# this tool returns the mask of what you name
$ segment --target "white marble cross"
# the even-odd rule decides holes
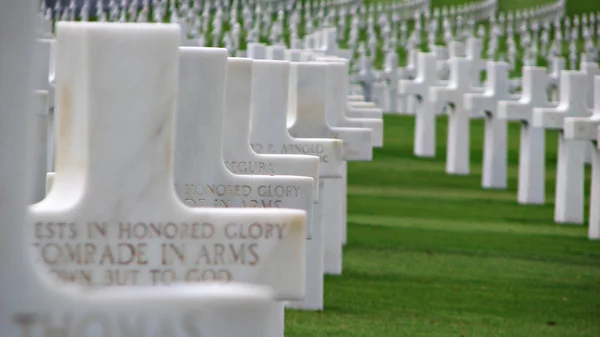
[[[435,119],[439,108],[430,98],[430,88],[439,84],[436,67],[437,63],[436,56],[432,53],[425,53],[421,52],[418,56],[418,71],[415,80],[399,80],[399,95],[417,95],[419,99],[419,104],[416,111],[415,122],[414,155],[421,157],[435,157],[435,142],[436,136]]]
[[[251,89],[254,81],[261,82],[267,79],[269,68],[261,67],[253,67],[254,60],[243,58],[228,58],[228,64],[226,86],[226,105],[224,114],[223,143],[223,154],[227,168],[235,174],[252,175],[285,175],[308,176],[314,179],[313,193],[315,198],[315,204],[313,208],[311,238],[307,241],[306,280],[306,295],[303,301],[294,303],[300,308],[317,310],[323,308],[323,242],[321,223],[321,208],[318,202],[319,188],[319,157],[315,156],[283,154],[258,154],[251,149],[249,138],[251,117]]]
[[[306,177],[296,177],[235,175],[228,170],[224,162],[222,141],[223,135],[223,118],[225,107],[225,97],[227,62],[227,53],[226,49],[185,47],[181,48],[179,94],[177,108],[174,177],[177,194],[186,205],[193,207],[209,207],[292,208],[305,209],[311,220],[313,199],[313,179]],[[307,236],[310,237],[310,226],[307,226]]]
[[[171,179],[172,129],[176,98],[179,32],[176,25],[122,25],[99,23],[60,23],[57,30],[58,42],[57,70],[58,140],[56,181],[48,198],[32,207],[26,221],[24,187],[25,151],[7,148],[8,139],[22,146],[19,134],[27,135],[16,111],[27,108],[25,101],[30,89],[25,84],[29,57],[14,52],[22,48],[18,43],[5,48],[3,34],[1,42],[0,70],[18,91],[2,92],[0,164],[2,168],[2,193],[11,197],[0,202],[4,239],[0,249],[3,256],[15,257],[2,262],[2,269],[12,271],[1,275],[2,297],[0,321],[4,333],[11,336],[32,335],[87,335],[91,332],[131,337],[135,333],[128,326],[175,336],[265,335],[265,325],[271,316],[269,291],[257,288],[226,286],[125,287],[120,289],[85,291],[76,285],[62,285],[33,269],[35,264],[73,282],[100,285],[172,283],[175,275],[194,281],[204,273],[197,263],[209,255],[203,255],[204,246],[210,255],[210,268],[221,274],[228,268],[236,280],[268,284],[256,275],[263,266],[285,264],[278,259],[296,256],[284,246],[293,245],[303,251],[305,212],[295,210],[223,212],[187,209],[175,196]],[[255,223],[265,225],[267,220],[290,226],[283,239],[254,250],[260,258],[254,265],[223,267],[213,264],[215,240],[222,240],[225,249],[227,224]],[[9,21],[4,12],[26,22],[26,13],[3,2],[0,9],[0,25]],[[286,279],[280,279],[279,295],[301,297],[303,290]],[[228,313],[246,323],[228,324]],[[238,261],[254,258],[237,251]],[[244,242],[237,237],[236,244],[256,244],[255,239]],[[295,259],[295,267],[303,267],[302,259]],[[23,34],[27,27],[12,26]],[[181,254],[174,254],[170,247],[176,247]],[[199,245],[196,237],[208,240]],[[189,251],[182,249],[187,242]]]
[[[351,117],[346,115],[346,111],[349,110],[347,96],[349,79],[348,72],[348,61],[340,58],[322,57],[317,57],[316,62],[328,62],[329,64],[327,71],[328,79],[327,98],[328,102],[327,111],[327,122],[334,127],[343,127],[364,128],[372,130],[371,135],[371,145],[374,147],[383,147],[383,120],[380,118],[367,118]],[[359,112],[363,109],[352,109]]]
[[[480,92],[479,88],[474,87],[470,70],[472,61],[465,58],[451,57],[448,62],[450,67],[450,78],[446,86],[434,87],[430,88],[429,98],[434,102],[445,102],[452,103],[455,107],[449,112],[448,129],[447,154],[446,159],[446,172],[450,174],[464,175],[469,174],[470,162],[470,119],[476,117],[481,118],[481,115],[473,116],[471,111],[467,110],[465,106],[465,94]]]
[[[34,157],[32,181],[32,186],[34,189],[34,194],[31,199],[32,203],[37,202],[43,199],[45,195],[45,186],[46,174],[53,163],[54,148],[53,145],[53,127],[54,88],[50,81],[51,65],[49,63],[54,61],[54,39],[36,39],[34,47],[34,60],[32,70],[34,78],[34,89],[36,89],[33,100],[35,108],[32,117],[35,125],[32,129],[31,139],[34,140]]]
[[[598,142],[600,131],[600,76],[596,76],[594,88],[593,92],[595,97],[593,114],[588,117],[566,117],[564,123],[564,138],[568,140],[573,139],[577,139],[589,142],[589,141]],[[600,210],[598,206],[600,202],[600,151],[597,146],[592,156],[592,176],[590,202],[590,212],[588,234],[589,239],[596,240],[600,239]]]
[[[300,62],[302,59],[304,54],[303,50],[299,49],[286,49],[285,52],[285,60],[287,61],[296,62]]]
[[[266,47],[264,44],[260,43],[248,43],[247,46],[247,57],[253,59],[265,59],[267,58],[266,51]]]
[[[445,80],[449,79],[450,73],[449,59],[455,57],[465,57],[466,53],[466,47],[464,43],[459,41],[450,41],[447,48],[447,53],[443,53],[443,51],[439,49],[433,51],[438,53],[436,53],[436,57],[438,61],[437,66],[438,75],[441,80]]]
[[[471,64],[470,73],[472,77],[472,83],[476,86],[482,86],[481,79],[481,72],[486,70],[486,60],[483,60],[481,55],[482,51],[482,40],[474,37],[470,37],[467,41],[466,46],[466,58],[471,60]]]
[[[86,24],[65,23],[59,26],[57,65],[57,97],[58,117],[57,169],[53,187],[46,199],[31,207],[32,226],[35,230],[35,254],[40,264],[45,264],[55,275],[73,282],[94,286],[127,285],[156,285],[187,281],[193,282],[215,279],[250,282],[273,286],[279,298],[299,298],[303,297],[304,256],[297,256],[305,247],[305,212],[298,210],[215,210],[187,208],[174,194],[172,173],[173,153],[173,128],[179,61],[178,47],[179,31],[176,25],[139,24],[134,25]],[[267,276],[271,268],[282,264],[291,274],[282,279]],[[251,237],[250,225],[255,223],[252,230],[262,234],[258,241]],[[292,260],[293,268],[281,258]],[[205,240],[201,246],[196,243],[198,239]],[[101,47],[102,53],[91,52]],[[278,237],[276,223],[281,230]]]
[[[336,56],[344,58],[348,60],[352,58],[352,51],[348,50],[343,50],[338,47],[336,40],[337,33],[336,28],[329,27],[322,29],[320,33],[322,46],[319,50],[327,55]]]
[[[354,76],[354,81],[358,83],[361,87],[366,100],[371,102],[373,99],[373,89],[376,79],[372,64],[373,60],[373,56],[367,56],[363,48],[363,52],[359,59],[358,63],[359,67],[359,71]]]
[[[361,102],[353,101],[348,101],[348,107],[346,111],[346,116],[352,118],[358,118],[383,119],[383,110],[377,107],[377,105],[372,102],[367,102],[359,101]]]
[[[288,132],[286,124],[288,95],[289,69],[290,62],[260,60],[253,63],[253,75],[251,95],[250,141],[253,150],[258,153],[275,154],[290,154],[313,155],[319,157],[319,176],[320,180],[319,201],[323,210],[328,210],[332,205],[332,200],[327,198],[331,193],[326,180],[340,179],[343,173],[342,146],[342,141],[331,139],[302,139],[292,138]],[[312,291],[306,293],[305,300],[301,303],[292,302],[291,307],[300,307],[308,309],[323,309],[322,280],[315,279],[314,269],[319,265],[313,264],[307,267],[311,283],[307,285]],[[330,230],[335,229],[332,225],[331,212],[323,211],[321,218],[322,239],[324,243],[323,252],[323,263],[331,263],[341,251],[338,252],[337,247],[328,243],[331,237]],[[318,240],[318,233],[313,232],[313,240]],[[311,252],[318,256],[320,251]],[[310,241],[309,246],[314,243]]]
[[[54,70],[55,54],[55,39],[37,39],[35,43],[35,52],[34,54],[35,60],[33,64],[34,84],[34,89],[45,91],[47,96],[47,103],[44,107],[45,111],[38,112],[48,116],[46,136],[47,142],[47,149],[46,147],[47,156],[45,165],[48,172],[54,170],[54,112],[54,100],[55,92],[53,83],[55,78]]]
[[[386,54],[385,62],[385,66],[380,74],[380,78],[385,81],[385,89],[382,106],[386,111],[391,113],[395,113],[399,112],[397,103],[398,97],[397,93],[398,89],[398,57],[395,51],[391,51]]]
[[[273,60],[284,60],[285,58],[285,47],[281,45],[274,45],[272,46],[267,46],[266,49],[266,59]]]
[[[498,102],[498,118],[522,122],[521,131],[519,157],[518,192],[517,201],[522,204],[543,204],[545,199],[545,129],[532,126],[533,108],[547,108],[552,106],[548,99],[547,88],[550,80],[545,68],[526,66],[522,70],[522,95],[518,101],[502,100]]]
[[[579,224],[583,223],[584,199],[584,169],[586,142],[581,140],[566,139],[561,132],[559,140],[557,172],[556,183],[554,220],[558,223],[574,223]],[[578,71],[562,71],[560,81],[560,102],[556,108],[534,108],[533,126],[548,129],[562,130],[565,117],[587,117],[591,114],[586,105],[586,74]]]
[[[291,63],[289,100],[287,124],[291,137],[326,138],[343,139],[344,157],[345,161],[368,161],[372,159],[371,136],[371,130],[358,128],[349,128],[331,127],[327,121],[327,90],[329,81],[327,69],[328,63],[314,62],[310,63]],[[331,225],[335,229],[335,236],[331,236],[336,242],[332,243],[331,249],[337,249],[337,253],[334,259],[325,262],[325,271],[334,274],[341,274],[341,252],[344,218],[343,199],[346,195],[340,195],[342,191],[336,190],[330,195],[322,195],[329,200],[340,200],[333,203],[332,208],[324,207],[329,210],[332,217]],[[326,243],[326,252],[329,247]]]
[[[31,119],[27,121],[33,125],[30,129],[31,133],[29,137],[32,144],[31,148],[33,153],[30,171],[31,175],[29,179],[32,190],[30,203],[35,203],[41,201],[46,195],[47,158],[48,152],[48,132],[50,120],[48,113],[49,103],[49,95],[47,91],[43,90],[35,90],[32,99],[32,114],[27,116]]]
[[[580,70],[585,73],[586,73],[587,77],[587,82],[586,88],[594,88],[595,82],[595,78],[600,75],[600,69],[597,63],[593,62],[581,62],[580,66]],[[594,107],[594,90],[587,90],[586,99],[586,104],[588,108],[593,109]]]
[[[374,147],[383,147],[383,120],[380,118],[349,118],[345,113],[348,109],[347,95],[348,79],[348,61],[340,58],[319,57],[316,61],[325,62],[329,62],[327,73],[327,122],[334,127],[341,127],[362,128],[371,130],[371,145]],[[342,191],[338,194],[338,198],[343,198],[342,243],[345,244],[347,240],[347,206],[347,172],[344,172],[344,176],[339,180],[332,181],[332,184],[337,184],[336,189]]]
[[[330,64],[322,62],[313,62],[309,63],[292,63],[290,71],[290,83],[287,122],[288,129],[293,137],[325,138],[343,139],[344,155],[344,160],[351,161],[372,161],[371,136],[371,131],[352,128],[340,128],[330,126],[327,121],[327,88],[329,79],[327,69]]]
[[[548,87],[550,94],[551,100],[558,102],[560,98],[559,96],[560,90],[559,85],[561,73],[565,68],[565,59],[561,57],[552,57],[550,61],[549,70],[550,71],[549,76],[549,82]]]
[[[497,103],[501,100],[517,100],[509,92],[509,65],[504,62],[499,62],[489,61],[487,67],[487,78],[485,86],[485,91],[482,93],[467,93],[465,96],[465,108],[474,114],[478,114],[484,111],[485,119],[485,131],[483,161],[482,188],[492,188],[503,189],[507,187],[507,177],[508,127],[506,119],[497,118]]]
[[[409,45],[408,48],[407,65],[399,69],[401,79],[413,79],[417,76],[418,68],[418,56],[419,50],[415,46]],[[412,96],[405,97],[399,97],[399,108],[402,113],[409,114],[414,114],[416,111],[417,102],[416,97]]]

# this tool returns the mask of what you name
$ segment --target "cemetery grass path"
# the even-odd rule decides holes
[[[385,119],[385,148],[375,150],[373,163],[349,163],[348,209],[349,213],[348,245],[344,248],[344,275],[325,277],[325,312],[286,311],[286,337],[292,337],[441,336],[504,336],[508,337],[555,336],[600,337],[600,243],[587,240],[587,226],[557,225],[552,222],[557,135],[548,132],[547,149],[547,206],[521,206],[516,203],[519,125],[511,123],[509,131],[509,190],[484,190],[480,187],[483,139],[483,122],[472,122],[471,151],[472,174],[468,176],[449,176],[444,173],[446,128],[446,118],[438,119],[437,158],[420,160],[412,155],[414,117],[387,115]],[[586,184],[589,188],[589,167]]]

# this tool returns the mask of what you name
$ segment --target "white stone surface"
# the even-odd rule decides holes
[[[175,105],[177,97],[179,54],[178,50],[179,32],[176,25],[132,25],[64,23],[59,26],[57,65],[57,131],[58,138],[55,180],[48,196],[41,202],[31,207],[31,225],[34,229],[34,254],[39,265],[51,269],[50,273],[77,283],[92,286],[131,285],[157,285],[213,279],[252,283],[273,286],[277,299],[296,299],[304,297],[304,269],[306,212],[299,210],[251,209],[245,210],[195,209],[186,207],[175,195],[172,176]],[[77,245],[86,251],[68,255],[66,250]],[[250,223],[257,232],[251,235]]]
[[[343,113],[349,109],[347,100],[348,84],[349,80],[348,73],[348,65],[347,61],[339,58],[334,59],[328,58],[319,58],[316,60],[329,62],[327,73],[328,78],[327,97],[328,102],[326,116],[328,124],[334,127],[342,127],[363,128],[371,130],[371,145],[374,147],[383,147],[383,119],[349,118]],[[342,236],[342,242],[344,245],[347,241],[347,172],[343,172],[346,174],[341,179],[332,182],[340,191],[338,198],[342,198],[343,205]]]
[[[364,96],[360,95],[348,95],[348,101],[351,102],[364,102]]]
[[[600,149],[596,149],[593,154],[592,171],[591,193],[590,202],[590,216],[588,234],[588,238],[591,240],[600,240],[600,211],[598,206],[600,202]],[[598,130],[598,138],[600,138],[600,127]]]
[[[441,110],[439,105],[434,104],[429,95],[431,87],[440,84],[437,77],[437,71],[436,66],[437,62],[435,54],[430,53],[419,53],[418,58],[418,69],[416,78],[413,80],[399,80],[399,93],[402,95],[417,95],[419,99],[419,103],[416,110],[415,123],[414,150],[414,154],[419,157],[435,157],[436,128],[435,125],[437,110]]]
[[[295,63],[291,64],[290,81],[290,96],[287,122],[290,133],[293,137],[325,138],[343,139],[344,160],[372,160],[371,131],[359,128],[348,128],[332,127],[328,124],[326,115],[327,107],[327,92],[328,82],[327,63],[314,62],[312,63]],[[341,274],[342,266],[341,252],[343,227],[345,217],[343,199],[346,195],[340,195],[343,191],[343,181],[333,189],[329,189],[323,193],[323,198],[331,203],[330,207],[323,204],[323,209],[330,210],[325,213],[331,217],[331,234],[325,233],[325,272],[332,274]]]
[[[595,78],[600,75],[600,69],[597,63],[587,62],[582,62],[580,66],[582,72],[583,72],[587,75],[586,88],[594,88],[595,84]],[[594,107],[594,90],[588,89],[586,96],[586,104],[588,108],[593,109]]]
[[[133,323],[149,332],[168,331],[171,336],[183,337],[192,334],[214,337],[239,335],[259,337],[264,336],[266,332],[264,327],[270,316],[269,308],[272,296],[269,290],[262,287],[223,285],[189,285],[173,287],[124,287],[85,292],[73,285],[64,285],[54,282],[34,267],[29,242],[34,233],[34,227],[26,225],[29,221],[26,207],[28,199],[27,184],[28,149],[27,136],[29,132],[28,113],[32,109],[31,92],[34,87],[30,73],[33,56],[33,48],[35,3],[25,1],[8,1],[0,3],[0,32],[11,32],[0,37],[0,106],[0,185],[0,194],[12,196],[0,201],[0,225],[3,235],[3,241],[0,245],[0,255],[12,257],[0,260],[0,267],[4,272],[0,273],[0,324],[4,336],[39,336],[48,334],[48,319],[53,320],[53,326],[64,328],[64,334],[80,336],[95,332],[100,334],[133,337],[133,333],[122,328],[124,323]],[[173,55],[176,55],[178,32],[169,28],[168,40],[173,40]],[[161,43],[165,35],[154,34]],[[236,323],[228,325],[233,316]]]
[[[549,70],[549,83],[548,88],[550,95],[552,101],[558,102],[560,98],[559,96],[560,92],[559,83],[560,85],[560,79],[562,71],[564,71],[566,66],[566,62],[564,58],[560,57],[553,57],[550,59]]]
[[[294,49],[286,49],[285,52],[285,60],[294,62],[298,62],[302,61],[303,53],[303,51],[302,50]]]
[[[271,46],[267,46],[266,49],[266,59],[273,60],[285,60],[285,46],[278,45],[275,45]]]
[[[291,137],[287,129],[288,86],[290,66],[289,62],[260,60],[253,62],[252,103],[250,134],[250,140],[253,151],[266,154],[298,154],[319,156],[319,178],[340,178],[342,173],[340,164],[343,160],[342,144],[341,140],[323,138],[319,139],[304,139]]]
[[[430,88],[429,99],[436,103],[452,103],[455,107],[449,112],[448,127],[448,135],[446,161],[446,170],[447,174],[466,175],[470,173],[470,118],[481,118],[483,115],[473,115],[465,108],[465,94],[481,92],[472,82],[472,78],[470,75],[471,61],[465,58],[451,57],[448,62],[450,69],[450,78],[446,86],[434,87]]]
[[[471,64],[470,73],[472,77],[472,83],[476,86],[481,86],[485,85],[481,82],[481,73],[487,70],[487,66],[488,62],[482,58],[483,43],[481,39],[473,37],[468,37],[466,45],[466,58],[471,60]]]
[[[319,157],[315,156],[283,154],[257,154],[251,149],[249,139],[251,106],[252,84],[255,76],[260,77],[259,82],[270,69],[263,67],[252,68],[254,61],[250,59],[234,58],[228,58],[228,64],[226,86],[226,106],[224,116],[223,144],[225,164],[233,173],[247,175],[292,175],[312,177],[315,182],[313,190],[315,201],[311,222],[312,226],[311,237],[307,242],[306,277],[306,295],[303,301],[294,302],[294,307],[302,309],[311,309],[318,310],[323,309],[323,238],[321,224],[321,210],[318,202],[319,186]]]
[[[383,80],[385,88],[384,91],[383,103],[381,106],[384,110],[394,114],[399,112],[397,103],[398,97],[398,57],[395,51],[386,53],[384,69],[380,73],[381,80]]]
[[[371,145],[374,147],[383,147],[383,120],[380,118],[351,118],[346,115],[346,111],[350,109],[348,106],[347,96],[349,79],[348,72],[348,61],[338,58],[333,59],[325,57],[326,58],[318,58],[317,61],[329,63],[327,71],[328,80],[327,97],[328,102],[326,115],[327,121],[332,127],[344,127],[363,128],[371,130]]]
[[[595,98],[594,103],[594,113],[589,117],[569,117],[565,118],[564,127],[564,135],[565,139],[580,139],[588,142],[597,141],[599,132],[600,122],[600,76],[596,76],[594,86],[594,90],[590,90]],[[600,152],[597,147],[592,154],[592,176],[590,202],[590,212],[588,233],[588,237],[593,240],[600,240],[600,211],[598,207],[600,203]]]
[[[277,175],[306,176],[314,179],[313,190],[314,201],[318,202],[319,184],[319,157],[307,155],[265,154],[258,154],[252,150],[249,139],[250,135],[251,91],[247,89],[252,86],[253,72],[253,60],[245,58],[228,58],[226,89],[226,99],[223,123],[223,153],[225,165],[230,172],[240,175]]]
[[[290,63],[278,61],[254,61],[253,67],[251,127],[250,138],[253,150],[259,153],[317,155],[320,159],[319,165],[320,191],[319,199],[321,206],[321,224],[322,232],[313,232],[313,239],[307,244],[311,248],[309,260],[322,254],[323,263],[339,252],[337,247],[327,243],[333,236],[329,233],[336,228],[332,226],[331,213],[327,211],[331,206],[333,201],[325,197],[331,194],[329,185],[324,182],[330,180],[341,179],[343,172],[342,147],[342,141],[331,139],[302,139],[292,138],[287,130],[286,121],[288,90]],[[318,264],[308,264],[307,275],[311,280],[307,287],[314,290],[307,293],[304,302],[292,302],[289,307],[309,309],[323,309],[322,280],[315,276],[319,268]],[[317,234],[321,234],[323,244],[319,246]]]
[[[323,28],[320,34],[321,40],[321,48],[317,49],[327,55],[338,56],[349,60],[352,56],[352,51],[348,50],[343,50],[338,47],[336,39],[337,35],[336,28],[332,27]]]
[[[46,136],[46,163],[42,163],[46,166],[46,170],[54,170],[54,127],[53,123],[55,90],[51,82],[54,78],[54,66],[53,66],[55,55],[55,39],[37,39],[35,43],[34,58],[33,66],[32,70],[34,78],[34,89],[46,92],[47,101],[44,105],[45,112],[39,111],[39,113],[47,115],[45,124],[47,125]]]
[[[561,133],[559,140],[554,219],[557,223],[567,223],[582,224],[584,216],[584,169],[586,142],[582,140],[568,139]],[[586,106],[586,74],[578,71],[562,71],[560,80],[560,104],[554,108],[534,108],[533,125],[547,129],[562,130],[565,117],[588,117],[592,113]]]
[[[248,43],[247,48],[247,57],[253,59],[266,59],[267,57],[266,51],[266,47],[264,44],[260,43]]]
[[[179,94],[177,106],[174,176],[176,192],[185,204],[192,207],[218,207],[233,208],[240,207],[261,208],[294,208],[307,210],[308,219],[312,219],[313,191],[313,179],[308,177],[286,176],[261,176],[235,175],[227,169],[224,162],[222,141],[223,135],[223,117],[225,109],[225,93],[227,66],[227,49],[181,47]],[[311,226],[307,226],[307,237],[310,237]]]
[[[465,96],[465,108],[476,115],[484,111],[485,119],[485,131],[483,161],[482,188],[505,189],[507,186],[507,177],[508,127],[506,119],[497,118],[497,103],[501,100],[517,100],[509,92],[509,80],[508,76],[509,66],[506,62],[497,62],[489,61],[487,67],[487,78],[485,86],[485,91],[482,93],[467,93]]]
[[[520,204],[543,204],[545,200],[545,129],[532,126],[533,114],[533,109],[540,107],[551,107],[546,90],[548,86],[549,78],[545,68],[525,66],[522,71],[522,95],[518,101],[508,101],[502,100],[498,102],[498,118],[514,121],[522,121],[519,156],[518,194],[517,199]]]
[[[33,154],[32,157],[32,162],[30,166],[30,184],[33,190],[31,196],[30,203],[35,203],[40,201],[45,197],[46,193],[47,156],[48,152],[48,136],[47,132],[50,119],[48,112],[49,106],[49,93],[45,90],[35,90],[32,99],[32,112],[29,116],[28,122],[31,123],[31,133],[29,137]]]
[[[372,161],[371,131],[358,128],[342,128],[330,126],[327,121],[327,88],[329,79],[327,70],[328,64],[321,62],[313,62],[311,63],[292,63],[290,71],[290,81],[287,122],[288,129],[292,137],[323,138],[331,138],[343,140],[344,160],[351,161]]]

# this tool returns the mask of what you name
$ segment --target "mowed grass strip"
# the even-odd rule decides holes
[[[375,150],[373,163],[349,163],[348,210],[348,244],[344,249],[344,275],[327,276],[325,286],[325,312],[286,311],[286,336],[391,336],[595,336],[600,336],[600,243],[587,240],[587,226],[553,224],[553,211],[557,133],[547,133],[547,205],[523,206],[516,202],[518,170],[519,124],[509,126],[509,186],[507,190],[485,190],[480,187],[483,140],[483,121],[472,121],[471,148],[472,173],[467,176],[449,176],[445,172],[446,117],[438,118],[437,155],[435,159],[415,158],[412,153],[414,118],[410,116],[385,116],[385,148]],[[586,185],[590,185],[588,168]]]

